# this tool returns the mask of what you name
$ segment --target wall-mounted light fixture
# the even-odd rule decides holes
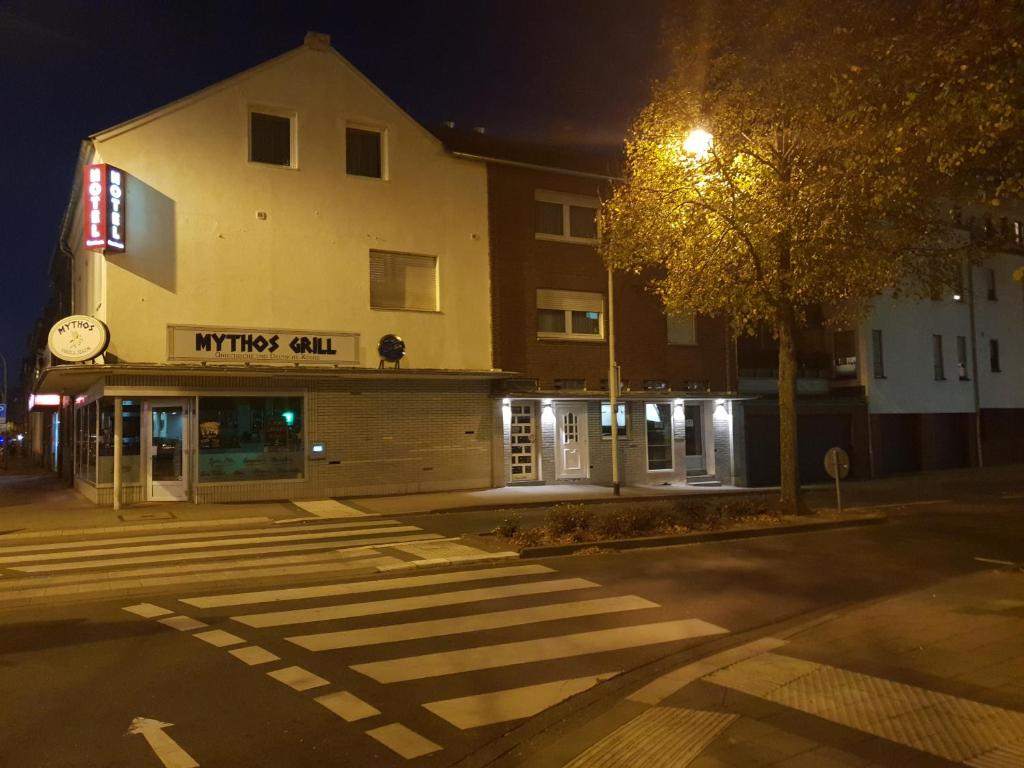
[[[545,423],[553,423],[555,418],[553,408],[553,404],[549,399],[542,402],[542,421]]]

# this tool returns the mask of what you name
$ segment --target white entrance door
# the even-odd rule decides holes
[[[586,411],[586,403],[567,403],[555,405],[555,458],[557,479],[584,478],[589,477],[589,456]]]
[[[512,481],[531,481],[537,479],[535,455],[535,431],[534,404],[530,402],[517,402],[511,404],[510,465]]]
[[[147,498],[151,501],[185,501],[188,497],[188,434],[187,403],[183,400],[161,400],[148,403],[149,480]]]

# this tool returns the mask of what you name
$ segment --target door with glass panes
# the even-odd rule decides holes
[[[528,401],[514,402],[510,405],[511,416],[510,435],[510,473],[512,482],[532,481],[537,479],[535,410],[534,403]]]
[[[555,406],[556,479],[576,479],[589,477],[589,454],[586,412],[586,403],[563,403]]]
[[[186,400],[161,400],[149,401],[146,405],[146,444],[149,449],[147,499],[151,501],[185,501],[188,497],[189,467],[188,462],[188,405]]]

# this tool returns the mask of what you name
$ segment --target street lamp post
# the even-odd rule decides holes
[[[610,415],[611,461],[613,496],[620,495],[617,410],[618,406],[618,375],[615,351],[614,318],[614,304],[613,269],[609,266],[607,270],[608,280],[608,333],[609,363],[608,380]]]

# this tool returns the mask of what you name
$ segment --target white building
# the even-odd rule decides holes
[[[875,298],[859,334],[857,377],[867,395],[872,462],[876,475],[976,464],[979,444],[983,464],[1024,460],[1024,339],[1024,286],[1013,280],[1013,272],[1024,264],[1021,238],[1024,214],[1007,223],[1010,234],[1005,251],[988,256],[982,264],[965,268],[961,287],[930,300]]]
[[[79,186],[73,190],[62,237],[73,255],[74,313],[96,317],[110,329],[106,355],[90,363],[52,365],[36,384],[36,391],[65,395],[73,405],[73,436],[66,448],[78,489],[101,504],[112,501],[114,480],[115,412],[122,410],[121,499],[218,501],[386,493],[489,486],[500,480],[500,402],[492,398],[491,344],[486,169],[482,163],[454,157],[333,49],[326,36],[310,33],[303,46],[190,96],[88,138],[80,155]],[[399,369],[379,369],[378,341],[388,333],[402,337],[407,351]],[[100,202],[89,189],[97,174],[108,174]],[[107,227],[97,241],[93,223]],[[499,466],[494,468],[496,434]]]

